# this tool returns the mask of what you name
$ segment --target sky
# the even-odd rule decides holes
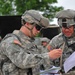
[[[59,2],[54,5],[59,6],[63,6],[65,10],[66,9],[71,9],[75,10],[75,0],[56,0]],[[53,22],[50,24],[57,24],[57,19],[55,18]]]

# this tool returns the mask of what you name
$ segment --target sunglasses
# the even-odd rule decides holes
[[[70,28],[70,25],[69,27],[67,23],[62,23],[62,27],[65,28]]]
[[[40,25],[35,25],[35,28],[39,31],[41,31],[43,27],[39,26]]]

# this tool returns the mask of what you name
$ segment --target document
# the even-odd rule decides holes
[[[73,52],[66,60],[64,63],[64,69],[65,73],[66,73],[75,66],[75,52]]]
[[[42,70],[40,71],[40,75],[61,75],[59,74],[55,74],[58,73],[58,71],[62,68],[53,66],[52,68],[46,70]]]

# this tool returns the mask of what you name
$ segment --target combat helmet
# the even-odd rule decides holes
[[[32,23],[34,23],[40,26],[45,28],[49,25],[49,21],[48,18],[43,17],[39,12],[40,11],[34,10],[27,10],[29,11],[25,11],[25,13],[21,16],[22,22],[23,25],[25,22]]]
[[[63,10],[58,12],[57,14],[56,12],[56,18],[58,18],[58,22],[59,26],[63,27],[61,26],[63,25],[65,27],[69,27],[73,25],[75,25],[75,10],[69,9],[65,10]]]

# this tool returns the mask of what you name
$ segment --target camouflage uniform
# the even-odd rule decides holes
[[[36,44],[34,39],[32,38],[30,38],[20,31],[18,30],[14,30],[12,34],[8,34],[3,38],[1,43],[0,46],[0,53],[3,63],[2,62],[1,67],[2,75],[39,75],[40,65],[42,64],[46,64],[43,66],[48,68],[50,64],[50,59],[48,54],[48,50],[42,46],[41,45],[37,46],[37,44]]]
[[[74,43],[74,49],[75,47],[75,32],[72,37],[68,38],[70,37],[66,37],[61,31],[61,33],[57,35],[53,38],[52,39],[49,44],[50,44],[53,49],[58,48],[62,48],[63,50],[63,45],[65,41],[65,44],[62,57],[62,66],[63,66],[64,62],[74,51],[73,46]],[[63,10],[57,13],[56,16],[58,18],[58,22],[61,28],[62,26],[63,25],[61,24],[66,23],[67,27],[72,26],[70,25],[75,25],[75,19],[73,22],[73,20],[75,16],[75,11],[69,9],[67,10]],[[62,75],[75,75],[75,70],[74,72],[75,68],[73,69],[67,73],[65,74]],[[54,65],[56,66],[60,66],[60,59],[58,59],[54,61]],[[63,17],[64,18],[68,20],[66,21],[67,22],[62,22]],[[63,67],[62,68],[63,74],[64,72],[64,71]],[[69,20],[67,19],[71,19]],[[66,39],[65,40],[65,38],[66,38]]]

